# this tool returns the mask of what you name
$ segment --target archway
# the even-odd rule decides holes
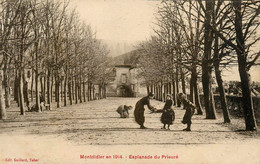
[[[133,92],[130,86],[126,85],[122,85],[120,86],[119,86],[117,90],[118,90],[118,96],[121,97],[132,97],[133,96]]]

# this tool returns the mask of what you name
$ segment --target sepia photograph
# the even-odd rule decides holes
[[[260,4],[260,0],[0,0],[0,164],[101,164],[105,163],[118,164],[124,163],[139,164],[164,164],[168,163],[187,164],[260,164]]]

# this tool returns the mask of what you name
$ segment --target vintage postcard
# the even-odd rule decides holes
[[[227,164],[260,164],[260,78],[259,74],[260,66],[260,1],[255,0],[244,1],[240,0],[92,0],[0,0],[0,152],[0,164],[39,164],[134,163]]]

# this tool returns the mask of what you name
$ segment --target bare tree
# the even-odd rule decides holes
[[[252,47],[259,42],[260,38],[256,32],[259,26],[259,20],[258,16],[260,13],[260,8],[259,1],[246,1],[234,0],[230,4],[234,10],[231,12],[225,12],[221,13],[233,24],[227,29],[231,31],[235,30],[235,39],[230,38],[230,35],[227,35],[228,31],[220,31],[213,26],[209,25],[209,28],[229,46],[235,50],[237,55],[238,65],[241,82],[242,90],[242,97],[245,121],[246,126],[246,130],[257,130],[253,107],[251,91],[251,86],[249,70],[257,61],[260,55],[259,51],[255,53],[251,51]]]

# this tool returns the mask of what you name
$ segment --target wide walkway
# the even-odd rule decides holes
[[[250,157],[253,161],[260,162],[260,157],[256,153],[260,153],[260,140],[259,134],[255,133],[241,132],[235,132],[239,128],[244,128],[244,122],[240,119],[232,119],[233,125],[225,125],[222,118],[215,120],[206,120],[204,116],[194,115],[191,132],[181,131],[187,126],[180,123],[185,111],[179,108],[175,108],[176,119],[170,130],[161,130],[160,113],[151,113],[147,109],[145,114],[146,120],[145,125],[149,129],[140,129],[134,120],[133,111],[130,111],[130,118],[121,119],[116,111],[117,107],[122,104],[130,105],[134,106],[138,99],[136,98],[109,98],[61,108],[50,111],[45,111],[41,113],[27,112],[25,116],[19,116],[19,108],[14,108],[8,109],[8,119],[0,122],[0,153],[0,161],[6,158],[18,158],[18,154],[28,153],[24,155],[20,155],[21,159],[24,156],[35,157],[43,163],[48,162],[67,162],[84,163],[90,160],[90,159],[80,159],[79,155],[94,155],[99,153],[101,155],[123,155],[123,159],[112,159],[113,162],[120,162],[124,161],[131,162],[137,162],[136,160],[130,159],[129,155],[157,155],[162,156],[162,153],[169,156],[178,156],[178,159],[167,159],[161,160],[157,159],[156,163],[165,162],[171,160],[176,160],[173,162],[185,162],[194,163],[207,162],[212,158],[218,158],[230,156],[227,158],[222,158],[223,162],[226,162],[239,159],[234,157],[230,157],[233,153],[238,157],[241,150],[241,159],[239,163]],[[157,108],[162,108],[164,104],[154,100],[150,103]],[[91,159],[94,162],[104,162],[107,160],[97,159]],[[143,162],[152,163],[146,158]],[[45,156],[45,153],[51,153],[51,156]],[[212,164],[219,162],[212,160]]]

